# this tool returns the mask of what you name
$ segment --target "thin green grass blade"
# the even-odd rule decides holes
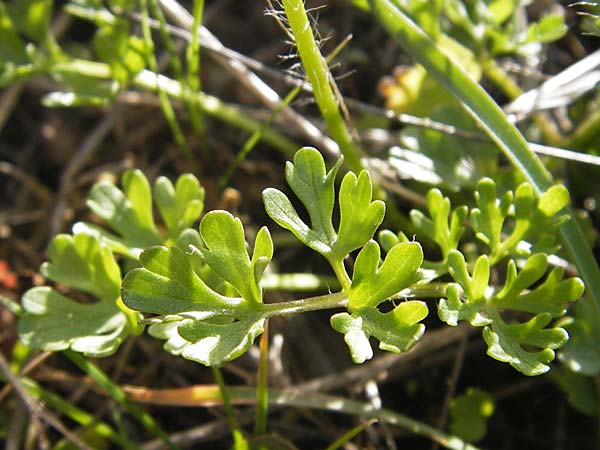
[[[115,385],[108,376],[99,368],[80,354],[70,350],[67,350],[62,352],[74,363],[121,405],[142,425],[152,434],[162,440],[169,449],[174,450],[180,449],[172,443],[166,432],[161,429],[152,416],[130,400],[119,386]]]
[[[194,0],[193,9],[193,20],[192,37],[187,46],[186,51],[187,72],[186,76],[189,89],[193,92],[197,92],[201,89],[200,72],[201,63],[200,54],[200,47],[199,32],[202,25],[202,20],[204,9],[204,0]],[[199,108],[193,103],[189,103],[188,108],[190,115],[190,120],[195,131],[198,136],[202,137],[204,133],[202,116]]]
[[[198,173],[199,167],[195,157],[189,146],[176,117],[175,112],[166,93],[157,84],[158,94],[161,108],[177,144],[188,161],[192,172]],[[148,65],[153,72],[158,73],[158,66],[154,52],[154,45],[149,24],[148,4],[146,0],[141,0],[142,22],[142,33],[146,49],[146,57]]]
[[[90,430],[99,436],[117,445],[121,448],[130,449],[137,449],[138,447],[133,444],[124,436],[118,433],[109,425],[100,421],[91,414],[71,404],[58,395],[45,389],[34,381],[28,378],[21,378],[21,382],[24,388],[32,395],[43,402],[49,407],[63,414],[80,425]]]
[[[219,188],[224,189],[230,182],[234,173],[260,140],[263,134],[271,125],[280,112],[292,102],[298,95],[302,91],[301,86],[297,86],[289,92],[279,105],[261,125],[258,129],[254,131],[246,141],[240,151],[236,156],[235,160],[230,164],[225,174],[220,177],[219,184]]]
[[[394,40],[402,47],[452,94],[460,101],[487,133],[499,146],[512,163],[526,176],[539,195],[553,185],[552,177],[541,162],[529,148],[527,142],[514,125],[509,122],[501,109],[479,84],[473,80],[450,58],[438,48],[428,35],[403,12],[396,0],[368,0],[372,12]],[[564,245],[571,255],[586,285],[589,294],[594,300],[595,320],[600,322],[600,271],[583,233],[575,220],[569,220],[561,228]],[[573,217],[572,211],[566,210],[569,214]]]
[[[168,97],[182,101],[187,98],[198,106],[203,113],[243,130],[252,133],[261,127],[260,123],[234,106],[223,102],[218,98],[200,91],[192,93],[186,86],[175,80],[148,70],[143,70],[131,80],[134,86],[157,93],[164,92]],[[106,80],[113,79],[108,64],[79,59],[74,59],[69,61],[56,63],[51,67],[56,74],[79,74]],[[261,139],[287,155],[293,155],[301,146],[274,129],[266,128],[261,135]]]
[[[158,0],[150,0],[150,8],[153,16],[157,18],[158,22],[160,34],[169,58],[169,62],[173,70],[174,76],[182,85],[186,85],[191,93],[200,90],[199,65],[199,49],[197,31],[192,34],[192,39],[188,44],[186,51],[187,71],[185,78],[182,64],[175,48],[175,45],[171,36],[167,29],[167,22],[158,2]],[[182,99],[188,112],[191,125],[196,135],[202,138],[204,133],[200,107],[186,95]],[[197,0],[194,4],[194,18],[195,22],[201,23],[203,7],[203,0]]]
[[[325,450],[336,450],[340,448],[371,425],[378,421],[375,419],[371,419],[367,421],[356,426],[341,436],[328,446]]]
[[[244,437],[241,429],[233,411],[232,403],[230,393],[219,368],[213,366],[211,368],[216,382],[219,388],[220,395],[222,399],[226,415],[228,420],[233,441],[233,450],[249,450],[249,443]]]

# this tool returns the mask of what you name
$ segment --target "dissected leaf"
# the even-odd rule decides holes
[[[143,268],[134,269],[127,274],[123,282],[122,295],[126,306],[141,312],[159,314],[163,322],[150,326],[150,334],[166,340],[165,349],[173,353],[209,366],[220,365],[244,353],[263,330],[264,319],[261,313],[262,293],[259,283],[263,272],[273,255],[272,241],[266,227],[257,233],[252,258],[247,252],[242,223],[226,211],[213,211],[204,216],[199,229],[204,244],[199,247],[192,245],[187,253],[178,246],[168,248],[160,246],[145,250],[139,258]],[[214,289],[216,275],[228,286],[233,287],[240,297],[232,297],[221,294]]]
[[[475,196],[478,207],[471,210],[471,221],[477,237],[487,245],[491,251],[490,257],[494,263],[511,254],[523,253],[522,248],[528,248],[527,253],[541,252],[552,253],[557,250],[554,232],[569,218],[565,215],[556,215],[569,204],[569,195],[567,189],[563,186],[554,186],[547,190],[538,198],[531,185],[527,183],[521,184],[514,193],[507,191],[499,201],[496,197],[496,187],[494,181],[486,178],[479,182]],[[514,219],[514,225],[510,228],[508,221],[509,217]],[[528,244],[523,247],[523,243]]]
[[[337,237],[331,251],[339,258],[343,258],[351,252],[361,247],[372,238],[376,230],[383,220],[385,213],[385,204],[381,201],[372,201],[372,184],[367,171],[362,171],[357,178],[351,171],[344,176],[339,193],[340,215],[340,223]]]
[[[501,241],[501,235],[504,222],[509,212],[513,197],[510,191],[504,194],[501,200],[497,200],[496,195],[496,186],[493,180],[485,178],[478,183],[475,195],[476,202],[478,207],[471,210],[471,216],[472,226],[476,233],[477,237],[490,247],[492,253],[496,251]]]
[[[197,178],[190,174],[186,174],[179,177],[174,188],[170,180],[165,177],[159,177],[156,181],[154,187],[154,195],[157,206],[166,225],[169,231],[169,238],[176,239],[183,230],[192,226],[201,214],[204,207],[204,191]]]
[[[422,249],[418,243],[399,243],[391,248],[380,266],[380,247],[375,241],[370,241],[361,251],[356,259],[355,268],[349,295],[348,313],[340,313],[331,317],[331,324],[335,330],[345,335],[345,340],[350,349],[354,362],[361,363],[374,356],[369,341],[370,336],[377,338],[381,349],[398,353],[408,350],[424,333],[424,324],[418,323],[427,316],[428,310],[425,303],[418,301],[406,301],[401,303],[388,313],[382,313],[377,309],[378,305],[414,282],[418,276],[418,271],[423,259]]]
[[[350,252],[359,248],[371,239],[383,219],[385,212],[384,202],[372,200],[372,183],[367,172],[363,171],[357,176],[350,172],[345,175],[340,188],[339,200],[340,210],[340,224],[338,232],[334,229],[332,220],[335,197],[334,183],[336,174],[341,164],[341,160],[327,173],[322,155],[315,149],[306,147],[297,152],[294,158],[294,163],[288,162],[286,166],[286,180],[296,195],[302,202],[310,218],[310,226],[303,221],[286,195],[277,189],[266,189],[263,193],[265,208],[270,217],[281,226],[289,230],[304,244],[325,256],[334,267],[339,267],[344,259]]]
[[[483,335],[488,347],[488,354],[498,360],[507,362],[526,375],[538,375],[549,370],[548,363],[554,359],[554,350],[562,346],[568,340],[568,333],[561,327],[552,328],[548,326],[553,317],[559,317],[565,313],[568,303],[574,301],[580,297],[583,291],[583,283],[577,278],[563,279],[563,269],[555,268],[547,274],[548,263],[545,254],[536,254],[529,258],[522,270],[518,273],[513,261],[509,262],[504,288],[494,293],[488,286],[490,272],[489,259],[482,255],[477,261],[471,275],[463,256],[459,251],[452,250],[448,259],[450,273],[458,285],[448,287],[445,299],[441,299],[438,306],[439,318],[450,325],[455,325],[461,320],[467,320],[474,326],[484,326]],[[528,321],[515,323],[507,321],[503,316],[512,311],[526,312],[534,316]],[[545,275],[547,279],[539,283]],[[536,347],[541,351],[533,351]]]
[[[290,162],[286,163],[286,180],[296,195],[303,203],[309,215],[311,223],[310,227],[302,220],[285,194],[278,190],[272,188],[266,189],[263,193],[265,208],[270,217],[281,226],[294,233],[299,240],[317,252],[324,254],[329,254],[336,238],[332,222],[333,211],[335,196],[334,185],[335,177],[341,165],[341,160],[327,173],[324,161],[320,153],[316,149],[305,147],[298,151],[294,157],[294,163]]]
[[[196,361],[209,366],[220,365],[224,362],[234,359],[246,352],[253,342],[264,330],[264,318],[256,317],[225,324],[211,323],[204,321],[190,321],[181,325],[178,330],[181,337],[192,343],[183,349],[181,354],[184,358]]]
[[[428,217],[420,211],[416,210],[411,210],[410,215],[411,219],[418,232],[417,238],[421,238],[422,235],[426,236],[434,241],[439,247],[442,253],[442,258],[440,262],[436,263],[430,263],[428,262],[423,266],[436,270],[441,274],[445,271],[447,257],[450,251],[457,249],[459,241],[465,230],[464,223],[468,213],[468,209],[464,206],[456,208],[451,214],[451,204],[449,199],[443,196],[441,192],[437,189],[430,189],[427,195],[427,206],[430,216]]]
[[[545,43],[551,42],[559,39],[565,35],[568,31],[568,28],[565,23],[564,17],[561,15],[554,14],[552,15],[547,15],[543,17],[537,22],[530,24],[525,35],[524,43],[534,42]]]
[[[127,314],[122,311],[118,304],[121,277],[120,270],[110,250],[92,236],[83,234],[75,236],[58,235],[51,242],[48,251],[50,261],[42,265],[42,271],[46,277],[65,286],[92,295],[96,303],[81,303],[66,296],[49,287],[36,287],[26,292],[22,299],[23,313],[19,326],[20,339],[29,347],[52,351],[64,350],[68,348],[95,357],[101,357],[113,354],[127,335],[139,331],[129,325]]]
[[[180,176],[174,187],[166,178],[160,177],[155,183],[154,194],[159,211],[167,227],[167,234],[160,233],[153,216],[152,192],[148,181],[141,171],[133,170],[125,173],[122,178],[123,191],[110,182],[104,181],[95,184],[90,193],[87,205],[117,233],[114,234],[98,226],[83,222],[76,223],[73,228],[73,232],[90,234],[101,238],[113,251],[136,259],[143,249],[157,245],[184,242],[190,243],[199,241],[196,231],[189,228],[199,217],[203,209],[204,191],[194,176],[189,174]],[[183,239],[184,234],[189,237]]]

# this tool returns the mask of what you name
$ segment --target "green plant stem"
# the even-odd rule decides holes
[[[477,450],[479,449],[455,436],[448,435],[433,427],[387,409],[373,409],[372,404],[328,395],[314,394],[309,395],[305,393],[299,394],[271,391],[270,404],[303,407],[345,413],[367,418],[371,418],[404,428],[415,434],[427,437],[446,448],[453,450]]]
[[[373,419],[403,428],[417,435],[428,438],[451,450],[480,450],[475,446],[470,444],[455,436],[449,435],[431,426],[403,415],[387,409],[375,409],[372,404],[330,395],[301,391],[269,389],[269,404],[330,411],[369,419]],[[225,400],[220,396],[221,389],[217,386],[204,386],[198,386],[198,392],[193,388],[185,388],[185,392],[179,395],[171,390],[163,395],[158,392],[150,400],[148,396],[144,396],[148,403],[176,406],[198,406],[219,404]],[[256,387],[227,387],[228,399],[231,403],[244,405],[253,404],[256,400]],[[182,402],[177,400],[177,396],[182,396]]]
[[[183,78],[183,68],[174,46],[173,40],[167,29],[167,24],[166,19],[156,0],[150,0],[150,7],[152,14],[158,20],[158,29],[159,31],[166,50],[169,56],[169,62],[173,70],[174,76],[178,81],[182,82]]]
[[[53,409],[63,414],[72,420],[85,428],[90,430],[102,438],[110,441],[122,448],[133,449],[137,448],[125,437],[115,431],[114,429],[104,422],[100,422],[96,417],[66,401],[56,394],[43,388],[36,382],[28,378],[21,378],[21,382],[26,391]]]
[[[130,400],[126,395],[121,388],[112,382],[108,375],[107,375],[94,364],[78,353],[71,350],[66,350],[62,353],[74,363],[101,387],[114,399],[120,404],[127,409],[130,414],[151,433],[161,439],[170,450],[178,450],[178,447],[171,442],[169,437],[166,432],[161,429],[152,416]]]
[[[233,449],[240,450],[244,448],[248,448],[247,442],[243,436],[237,420],[234,414],[228,387],[226,385],[219,368],[215,367],[211,367],[215,379],[218,386],[227,418],[230,426],[233,442]]]
[[[302,0],[282,0],[283,6],[306,74],[313,88],[313,92],[316,102],[333,138],[339,145],[342,153],[349,168],[358,174],[362,168],[359,149],[355,146],[350,133],[344,121],[335,95],[331,84],[332,76],[322,55],[317,44]]]
[[[486,132],[499,146],[512,163],[524,174],[531,183],[538,195],[547,190],[553,183],[552,178],[541,162],[529,148],[526,141],[514,125],[509,122],[503,112],[478,83],[472,80],[462,69],[452,62],[420,28],[402,12],[395,0],[369,0],[372,11],[391,36],[418,62],[462,103]],[[582,231],[573,218],[561,226],[561,232],[565,246],[572,256],[575,263],[590,295],[594,301],[594,320],[600,323],[600,270]],[[565,212],[574,217],[570,209],[566,208]]]
[[[180,59],[177,54],[173,40],[167,29],[167,21],[158,3],[158,0],[150,0],[150,6],[152,14],[157,18],[159,26],[159,31],[169,56],[169,61],[173,70],[176,79],[183,85],[187,85],[190,91],[194,91],[199,90],[199,86],[192,85],[189,77],[183,77],[183,68]],[[196,135],[203,136],[203,130],[199,110],[196,104],[186,96],[183,101],[189,113],[189,118]]]
[[[192,173],[198,173],[199,166],[193,153],[189,146],[176,117],[175,112],[166,93],[162,89],[156,80],[155,84],[161,107],[177,144],[190,164]],[[154,53],[154,44],[152,39],[149,21],[147,0],[141,0],[142,23],[142,32],[146,48],[146,57],[148,65],[155,74],[158,74],[158,65]],[[159,74],[154,77],[158,78]]]
[[[12,313],[16,316],[21,316],[22,312],[22,307],[20,304],[1,295],[0,296],[0,304],[4,306],[6,308]]]
[[[250,118],[234,107],[226,104],[217,98],[201,92],[190,92],[189,97],[204,113],[251,133],[260,128],[260,123]],[[158,75],[148,70],[143,70],[133,78],[133,85],[156,93],[160,91],[166,93],[169,97],[183,101],[184,97],[190,91],[177,81],[162,75]],[[81,74],[102,79],[111,79],[111,73],[107,64],[87,60],[75,59],[70,61],[54,64],[51,69],[60,73],[72,74]],[[300,146],[272,129],[266,129],[262,135],[262,139],[274,147],[291,157]]]
[[[270,273],[263,275],[260,284],[264,290],[283,290],[300,292],[305,291],[339,290],[340,286],[337,277],[316,275],[311,273],[289,273],[281,274]]]
[[[341,260],[337,260],[332,258],[328,258],[330,264],[334,272],[344,291],[349,292],[352,282],[348,274],[344,265],[343,259]]]
[[[193,9],[193,24],[191,40],[189,41],[186,49],[187,75],[186,77],[188,86],[191,92],[201,91],[200,67],[201,69],[199,32],[202,25],[202,20],[204,8],[204,0],[194,0]],[[198,136],[202,137],[204,134],[201,112],[197,105],[192,102],[189,105],[190,120]]]
[[[258,437],[265,434],[267,431],[268,405],[268,365],[269,361],[268,357],[269,339],[269,321],[265,321],[264,331],[260,339],[260,354],[257,379],[256,400],[256,412],[254,430],[254,435]]]
[[[587,150],[587,147],[595,144],[597,147],[598,138],[600,135],[600,108],[598,108],[593,112],[584,120],[579,125],[572,133],[567,142],[565,147],[576,150]]]
[[[262,304],[261,313],[264,318],[291,316],[298,313],[328,309],[341,308],[347,306],[348,302],[347,293],[343,292],[328,294],[321,296],[293,301],[267,304]]]
[[[345,433],[328,446],[325,450],[336,450],[344,445],[353,438],[359,434],[371,425],[377,421],[377,419],[371,419],[352,428],[352,429]]]
[[[240,151],[236,156],[235,160],[231,163],[226,172],[219,180],[219,185],[220,189],[224,189],[228,184],[239,165],[249,154],[260,140],[263,134],[270,126],[279,113],[293,101],[302,90],[302,86],[297,86],[289,92],[276,109],[272,111],[268,118],[261,124],[260,128],[256,129],[246,141]]]

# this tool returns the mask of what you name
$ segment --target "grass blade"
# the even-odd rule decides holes
[[[456,436],[449,435],[427,424],[385,408],[377,409],[371,403],[348,399],[336,396],[309,392],[298,392],[274,389],[269,389],[269,405],[282,405],[321,410],[357,416],[367,419],[372,419],[405,429],[416,435],[428,438],[446,448],[452,450],[479,450],[479,448],[464,441]],[[193,407],[222,405],[226,403],[222,395],[222,391],[218,385],[199,385],[182,388],[164,389],[156,390],[130,386],[126,387],[127,392],[133,399],[150,404],[169,406],[182,406]],[[247,405],[256,403],[256,387],[228,387],[227,392],[227,403]]]
[[[166,432],[161,429],[152,416],[130,400],[121,388],[113,383],[110,378],[95,365],[80,354],[70,350],[67,350],[62,352],[74,363],[110,395],[114,399],[120,404],[150,432],[161,439],[170,450],[178,450],[178,447],[171,442]]]
[[[218,367],[211,367],[215,379],[218,387],[219,395],[222,401],[229,424],[233,441],[233,450],[248,450],[249,446],[248,442],[244,437],[241,429],[233,411],[231,397],[229,388],[226,385],[220,370]]]

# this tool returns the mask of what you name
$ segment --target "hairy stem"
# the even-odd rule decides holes
[[[312,311],[327,309],[341,308],[347,306],[348,302],[347,292],[339,292],[321,296],[285,302],[266,304],[262,305],[262,314],[263,318],[290,316],[295,314]]]
[[[333,78],[330,72],[317,44],[305,9],[303,0],[283,0],[284,9],[306,74],[313,88],[313,94],[322,115],[326,122],[332,136],[339,145],[346,162],[352,171],[358,173],[362,168],[359,150],[352,141],[351,134],[344,121],[331,84]]]

